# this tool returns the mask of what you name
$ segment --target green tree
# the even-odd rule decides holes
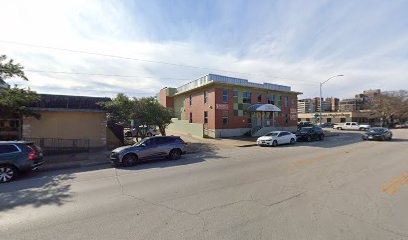
[[[28,79],[25,75],[23,69],[24,69],[22,65],[14,63],[14,60],[12,59],[7,60],[7,56],[5,55],[0,55],[0,83],[4,83],[5,82],[4,80],[9,78],[16,77],[16,76],[21,78],[25,80],[29,80]]]
[[[0,94],[0,116],[3,118],[21,118],[24,116],[33,116],[39,119],[40,114],[32,110],[31,106],[40,100],[40,98],[36,92],[29,89],[23,89],[14,87],[12,88],[3,90]]]
[[[139,126],[144,126],[148,128],[152,126],[157,126],[159,129],[162,135],[166,135],[165,129],[171,122],[171,114],[168,110],[158,103],[156,99],[152,97],[139,98],[130,98],[122,93],[120,93],[110,102],[100,103],[108,112],[108,119],[124,126],[125,127],[130,127],[131,120],[135,121],[135,126],[136,130],[141,133],[141,137],[144,138],[146,133],[143,131],[139,131]]]

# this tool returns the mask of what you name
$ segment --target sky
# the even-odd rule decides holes
[[[194,1],[148,0],[134,1],[104,0],[35,0],[0,0],[1,12],[0,53],[8,56],[24,66],[29,82],[15,78],[6,80],[9,84],[28,87],[40,93],[114,97],[119,92],[132,96],[142,97],[155,95],[162,87],[177,87],[210,73],[247,79],[252,82],[267,82],[290,86],[292,90],[302,92],[299,98],[319,96],[319,83],[335,75],[345,75],[332,79],[323,85],[323,97],[347,98],[368,89],[396,90],[408,89],[408,0],[340,0],[316,0],[312,1],[296,0],[247,0],[198,0]]]

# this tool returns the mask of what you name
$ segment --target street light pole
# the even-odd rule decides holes
[[[320,82],[320,96],[319,103],[320,107],[319,112],[319,122],[321,126],[322,123],[322,88],[323,84],[324,84],[333,78],[345,76],[343,75],[335,75],[337,76],[333,76],[329,78],[323,82]]]

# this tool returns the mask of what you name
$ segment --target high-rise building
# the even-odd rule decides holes
[[[339,111],[339,99],[337,98],[329,97],[331,98],[326,98],[325,101],[330,102],[331,106],[331,110],[332,112],[336,112]]]
[[[311,113],[315,112],[315,110],[314,99],[310,99],[304,99],[298,100],[297,112],[300,113]]]

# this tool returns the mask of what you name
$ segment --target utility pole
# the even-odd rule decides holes
[[[320,82],[320,92],[319,107],[320,105],[319,114],[319,122],[321,126],[322,123],[322,88],[323,84],[324,84],[333,78],[339,77],[343,77],[345,75],[335,75],[337,76],[333,76],[329,78],[323,82]]]

